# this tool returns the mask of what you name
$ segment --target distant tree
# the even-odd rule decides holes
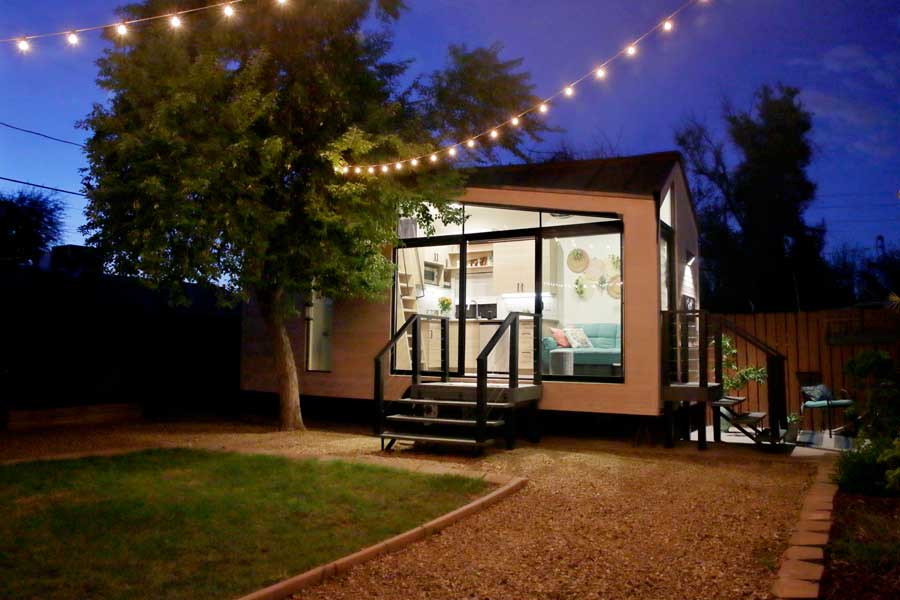
[[[383,298],[395,272],[386,249],[397,242],[397,218],[415,218],[426,232],[438,221],[459,222],[462,216],[452,203],[462,193],[466,175],[450,168],[448,155],[399,171],[392,166],[397,159],[426,155],[445,144],[474,136],[537,103],[527,73],[520,70],[521,60],[502,60],[499,47],[472,49],[450,47],[448,67],[400,86],[410,62],[388,59],[392,44],[389,28],[404,8],[403,0],[294,0],[285,6],[270,1],[240,5],[236,22],[227,22],[217,10],[192,13],[185,31],[175,31],[163,21],[149,23],[125,37],[106,34],[113,47],[99,61],[99,85],[109,93],[109,105],[97,105],[82,125],[93,132],[87,143],[88,168],[83,182],[89,199],[85,232],[90,243],[106,251],[111,269],[156,283],[221,283],[241,298],[256,298],[270,332],[279,380],[282,429],[301,429],[300,381],[285,322],[314,292],[331,298]],[[540,120],[528,117],[516,128],[505,128],[497,141],[479,140],[476,151],[459,150],[471,161],[490,161],[498,147],[523,157],[520,145],[545,129]],[[139,19],[171,10],[170,0],[148,0],[119,9],[122,19]],[[350,164],[388,165],[388,173],[340,173]],[[207,0],[183,0],[177,8],[186,10],[207,5]],[[366,22],[381,24],[379,31],[363,31]]]
[[[780,85],[774,88],[763,85],[757,92],[751,110],[742,112],[726,107],[724,116],[728,141],[716,140],[705,124],[693,118],[676,131],[675,139],[686,158],[702,222],[703,285],[706,307],[728,311],[782,311],[814,308],[834,301],[829,266],[822,256],[825,234],[824,224],[808,225],[803,215],[814,198],[816,187],[806,173],[813,154],[811,140],[812,116],[799,101],[799,89]],[[730,156],[736,156],[735,164],[731,164]]]
[[[34,265],[46,251],[62,240],[62,218],[64,207],[55,197],[36,191],[23,190],[16,193],[0,193],[0,265]]]

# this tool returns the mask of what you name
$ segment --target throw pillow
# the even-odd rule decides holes
[[[593,346],[591,342],[582,328],[566,328],[564,331],[566,337],[571,345],[571,347],[576,349],[581,348],[592,348]]]
[[[812,386],[803,386],[802,390],[809,400],[814,401],[825,401],[832,398],[831,392],[829,388],[822,384]]]
[[[551,335],[556,342],[559,347],[565,348],[572,347],[564,331],[560,329],[555,328],[551,328],[550,331]]]

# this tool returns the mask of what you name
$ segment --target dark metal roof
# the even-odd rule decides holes
[[[492,188],[503,187],[534,188],[622,193],[651,196],[660,191],[674,168],[681,163],[681,154],[673,151],[617,158],[508,165],[473,169],[466,184],[470,187],[483,187]]]

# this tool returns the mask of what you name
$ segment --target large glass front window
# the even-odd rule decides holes
[[[443,315],[449,318],[451,374],[473,376],[477,367],[476,358],[510,312],[521,314],[517,354],[520,376],[532,376],[536,362],[540,362],[542,375],[553,378],[622,380],[622,221],[608,216],[555,213],[466,205],[464,233],[433,240],[411,237],[396,251],[395,328],[399,328],[411,315]],[[440,321],[423,320],[419,357],[422,371],[437,371],[441,368]],[[508,373],[511,346],[508,333],[489,357],[488,372],[502,374]],[[412,335],[408,335],[396,346],[395,369],[406,372],[413,367]],[[543,321],[538,331],[534,326],[539,316]]]
[[[573,235],[558,235],[543,239],[543,278],[545,290],[541,347],[543,353],[542,368],[545,375],[560,377],[621,377],[623,373],[622,344],[622,305],[623,289],[621,249],[621,234],[617,232],[604,233],[580,233]]]

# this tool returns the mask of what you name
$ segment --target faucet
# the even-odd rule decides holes
[[[471,304],[469,305],[474,305],[475,310],[474,311],[474,318],[477,319],[479,318],[478,304],[477,302],[473,297]]]

